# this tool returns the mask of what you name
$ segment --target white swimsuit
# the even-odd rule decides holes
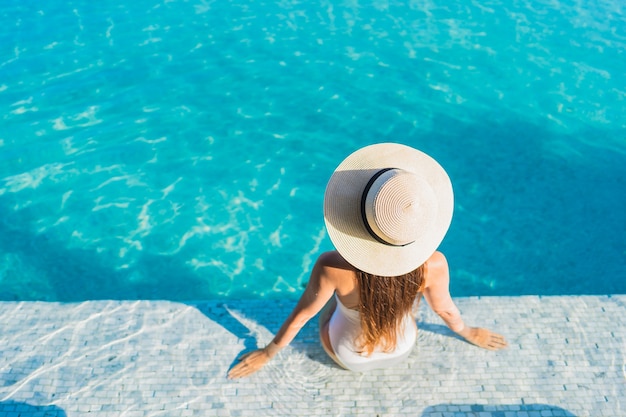
[[[396,365],[408,357],[416,341],[417,329],[414,319],[410,313],[404,318],[401,329],[398,333],[398,338],[395,350],[388,352],[384,352],[377,348],[369,357],[365,353],[361,354],[356,341],[361,334],[360,312],[349,309],[344,306],[336,295],[337,306],[329,322],[329,336],[331,345],[335,354],[343,366],[352,371],[362,372],[378,368],[385,368]]]

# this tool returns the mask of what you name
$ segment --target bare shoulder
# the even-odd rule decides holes
[[[334,282],[335,286],[339,286],[346,281],[346,279],[353,277],[355,273],[354,267],[347,262],[337,251],[329,251],[321,254],[316,261],[315,268],[320,278],[324,278]]]
[[[349,270],[353,271],[355,269],[336,251],[329,251],[323,253],[318,257],[317,264],[322,267],[336,269],[345,270]]]
[[[447,260],[445,256],[442,252],[436,251],[429,258],[426,262],[427,269],[432,269],[432,270],[444,268],[447,269],[448,267]]]
[[[447,276],[449,272],[447,260],[444,254],[438,251],[437,251],[425,262],[426,281],[426,285],[436,279],[442,277]]]
[[[334,288],[337,293],[341,297],[342,303],[347,306],[350,306],[358,302],[350,298],[354,293],[356,286],[356,274],[357,270],[350,264],[336,251],[330,251],[321,254],[318,258],[314,270],[318,271],[312,275],[317,275],[318,279],[325,281]]]

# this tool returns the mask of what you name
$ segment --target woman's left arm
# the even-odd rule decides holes
[[[300,299],[271,342],[264,348],[250,352],[238,358],[239,362],[229,371],[228,376],[231,379],[246,377],[258,371],[268,362],[283,348],[293,340],[304,325],[321,310],[334,293],[335,285],[329,273],[329,267],[325,261],[324,253],[317,259],[306,288]]]
[[[447,262],[444,255],[439,252],[435,252],[428,260],[426,266],[427,274],[424,295],[431,308],[442,318],[449,328],[469,342],[480,347],[490,350],[497,350],[505,348],[507,345],[505,338],[501,335],[484,328],[466,326],[460,314],[459,310],[453,301],[449,291],[449,270]]]

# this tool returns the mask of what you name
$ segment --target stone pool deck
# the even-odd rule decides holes
[[[456,298],[467,323],[492,328],[508,337],[510,348],[499,352],[487,352],[461,341],[448,331],[424,303],[420,306],[418,343],[407,363],[395,368],[359,375],[335,367],[317,342],[317,321],[310,322],[290,347],[281,352],[276,360],[250,379],[231,381],[224,376],[239,353],[268,341],[295,303],[291,301],[227,301],[183,303],[164,301],[91,301],[79,303],[0,302],[0,416],[7,416],[289,416],[442,416],[471,417],[626,416],[626,295],[607,296],[519,297]]]

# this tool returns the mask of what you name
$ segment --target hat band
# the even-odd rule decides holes
[[[366,203],[368,194],[375,181],[382,175],[386,172],[397,168],[384,168],[375,173],[370,179],[366,185],[361,197],[361,203],[360,208],[362,220],[365,227],[369,234],[373,238],[378,242],[388,246],[397,247],[401,247],[406,246],[412,243],[414,241],[399,245],[391,243],[380,237],[371,227],[367,218],[366,207]]]

